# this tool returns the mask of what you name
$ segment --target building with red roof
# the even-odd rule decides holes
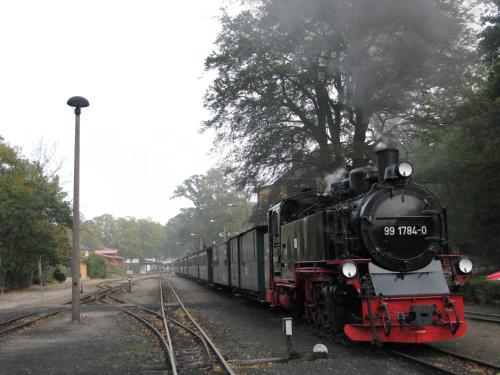
[[[99,249],[92,251],[95,255],[103,257],[105,260],[107,265],[108,265],[116,267],[124,268],[124,258],[117,255],[119,250],[115,249],[103,248],[104,249]]]

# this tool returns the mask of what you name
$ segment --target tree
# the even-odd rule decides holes
[[[11,147],[0,138],[0,257],[1,261],[0,276],[0,284],[9,286],[13,288],[25,286],[30,283],[31,274],[37,267],[38,259],[42,257],[44,264],[56,265],[66,259],[68,248],[66,232],[71,225],[71,213],[69,205],[60,187],[57,175],[45,176],[43,168],[37,163],[22,158],[19,151]]]
[[[81,230],[80,234],[81,244],[82,249],[90,250],[100,248],[104,246],[103,240],[101,236],[102,232],[99,229],[96,223],[92,220],[81,220]]]
[[[108,248],[117,248],[117,233],[116,220],[112,215],[108,214],[103,214],[103,215],[93,218],[93,223],[97,229],[100,237],[104,246]]]
[[[413,142],[411,155],[419,170],[419,175],[426,179],[430,188],[436,193],[444,205],[448,207],[450,230],[453,242],[460,245],[467,253],[487,255],[490,262],[500,265],[500,257],[498,250],[500,243],[500,235],[497,229],[500,223],[500,70],[499,41],[493,37],[500,31],[500,2],[496,0],[496,13],[485,18],[489,24],[480,34],[479,53],[484,63],[476,68],[476,73],[468,86],[463,88],[460,100],[453,107],[430,105],[427,110],[430,123],[427,127],[427,132]],[[433,103],[439,103],[443,100],[436,99]]]
[[[89,277],[94,278],[102,278],[102,279],[106,278],[107,274],[107,266],[104,258],[100,256],[93,254],[89,256],[88,261],[88,271]]]
[[[304,179],[313,180],[346,165],[357,166],[366,164],[371,144],[384,138],[389,123],[401,124],[407,111],[413,107],[421,94],[450,85],[450,77],[459,82],[464,63],[465,51],[459,47],[468,35],[465,31],[465,10],[460,7],[463,2],[438,1],[388,0],[377,1],[319,0],[308,1],[261,0],[252,2],[250,8],[234,16],[224,13],[221,19],[222,29],[216,41],[217,50],[206,59],[206,69],[217,71],[217,76],[207,92],[205,104],[213,116],[203,124],[205,129],[214,129],[217,134],[217,146],[226,147],[226,158],[241,186],[258,186],[275,180],[294,166],[300,166]]]
[[[157,258],[165,255],[165,230],[164,226],[149,219],[137,219],[133,217],[119,218],[115,218],[109,214],[105,214],[82,222],[82,228],[81,239],[82,245],[88,249],[93,250],[102,247],[115,248],[121,251],[119,253],[125,257],[142,258]]]
[[[136,219],[131,217],[117,219],[116,223],[117,233],[117,247],[123,255],[128,257],[149,258],[156,258],[165,256],[165,230],[164,226],[149,219]]]
[[[222,169],[215,168],[210,170],[204,175],[193,175],[176,188],[173,198],[186,198],[191,201],[194,207],[185,208],[167,223],[166,227],[167,235],[167,248],[171,255],[180,255],[187,250],[192,251],[199,249],[203,245],[221,241],[220,233],[241,232],[249,220],[252,205],[247,202],[245,195],[237,190]]]
[[[499,13],[500,5],[500,0],[493,0],[494,6],[497,8],[495,13],[495,9],[489,14],[488,14],[483,17],[483,24],[488,24],[481,33],[480,36],[479,50],[483,58],[486,63],[497,64],[500,59],[500,11]]]
[[[56,280],[60,283],[64,282],[66,280],[66,276],[59,268],[55,268],[53,272],[53,276],[55,280]]]

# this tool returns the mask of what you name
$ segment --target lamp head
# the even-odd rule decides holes
[[[89,106],[89,103],[87,99],[81,96],[75,96],[68,99],[67,104],[67,105],[80,108],[87,107]]]
[[[68,105],[74,107],[76,111],[74,111],[76,115],[80,115],[81,111],[81,109],[80,108],[89,106],[89,103],[87,99],[81,96],[75,96],[70,98],[67,102]]]

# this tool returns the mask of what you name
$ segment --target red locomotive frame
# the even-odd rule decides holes
[[[412,343],[424,343],[449,339],[464,336],[467,330],[467,324],[464,318],[463,294],[435,295],[409,295],[392,297],[378,296],[363,296],[359,277],[345,281],[356,290],[361,301],[363,322],[355,324],[346,324],[343,330],[347,337],[354,341],[370,341],[376,344],[387,342]],[[307,303],[302,318],[318,326],[328,327],[328,315],[323,305],[313,299],[314,291],[332,282],[333,277],[332,270],[329,266],[336,266],[346,261],[361,264],[370,262],[370,259],[350,259],[348,260],[329,260],[322,262],[324,266],[302,267],[297,263],[294,272],[294,280],[270,279],[265,298],[270,305],[278,305],[287,310],[292,311],[296,310],[297,293],[303,293],[302,299]],[[435,315],[430,325],[418,327],[400,320],[401,313],[408,313],[411,307],[416,305],[435,305]],[[463,256],[457,255],[439,255],[438,258],[446,271],[452,275],[454,282],[458,285],[463,283],[470,277],[458,274],[453,264]]]

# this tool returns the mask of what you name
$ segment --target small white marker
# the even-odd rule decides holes
[[[323,344],[315,344],[313,348],[313,357],[314,359],[327,358],[328,356],[328,351],[327,347]]]

